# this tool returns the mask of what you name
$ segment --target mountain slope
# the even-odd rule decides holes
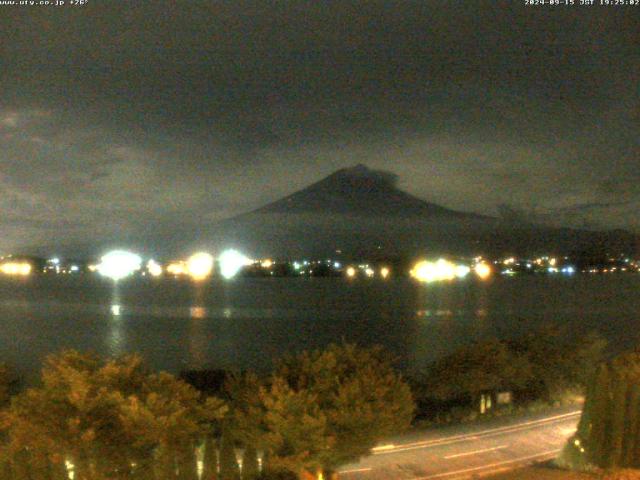
[[[213,244],[237,245],[257,254],[288,256],[307,255],[329,255],[339,251],[358,256],[377,254],[402,255],[427,249],[443,251],[460,251],[476,241],[481,231],[494,225],[496,220],[490,217],[453,210],[419,199],[397,188],[395,174],[370,169],[362,164],[354,167],[342,169],[315,183],[282,199],[255,210],[218,223],[213,239]]]
[[[373,255],[408,256],[431,254],[527,254],[556,252],[619,251],[633,252],[637,246],[638,238],[626,232],[595,232],[565,228],[554,228],[510,222],[491,217],[449,209],[417,198],[397,188],[395,174],[370,169],[362,164],[351,168],[342,169],[303,189],[258,209],[215,224],[211,230],[201,232],[200,244],[217,248],[233,246],[242,248],[254,255],[269,255],[287,257],[332,255],[341,250],[346,256],[365,257]]]
[[[460,212],[426,202],[398,189],[395,185],[397,176],[386,172],[372,170],[361,164],[354,167],[340,170],[300,191],[294,193],[282,199],[260,208],[252,213],[264,214],[269,213],[287,214],[306,213],[328,213],[364,216],[430,217],[449,218],[483,218],[478,215]]]
[[[391,257],[414,258],[418,256],[448,254],[473,255],[509,254],[528,255],[551,253],[607,256],[614,253],[640,254],[640,237],[625,231],[591,231],[566,228],[552,228],[452,210],[417,198],[397,188],[395,174],[369,169],[361,164],[351,168],[342,169],[303,189],[258,209],[221,221],[209,222],[188,217],[182,225],[171,224],[151,235],[102,237],[79,245],[55,245],[24,250],[28,253],[85,255],[96,255],[109,249],[126,247],[153,255],[187,255],[202,248],[217,254],[225,248],[238,248],[255,257],[268,256],[283,258],[319,257],[335,258],[336,252],[342,252],[341,258],[362,258]]]

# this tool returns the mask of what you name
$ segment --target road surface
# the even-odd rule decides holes
[[[451,480],[478,477],[528,464],[553,458],[559,453],[567,439],[574,433],[581,411],[574,408],[555,411],[555,413],[508,420],[499,420],[479,426],[455,427],[430,431],[396,438],[375,448],[369,456],[356,463],[340,468],[339,480],[381,480],[385,479],[412,480]]]

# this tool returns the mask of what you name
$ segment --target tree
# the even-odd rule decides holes
[[[573,341],[565,328],[554,326],[545,326],[509,343],[509,347],[515,352],[526,356],[532,369],[532,382],[530,387],[537,397],[552,399],[568,389],[585,387],[591,379],[595,367],[602,359],[606,341],[596,333],[590,333],[580,337],[578,341]]]
[[[585,458],[578,463],[586,463],[605,468],[614,468],[623,467],[640,468],[640,351],[625,354],[617,357],[610,362],[601,364],[588,390],[582,415],[576,435],[570,442],[568,446],[567,456],[576,457],[576,449]]]
[[[8,452],[12,458],[27,457],[24,463],[32,470],[72,463],[76,480],[92,480],[126,478],[175,478],[178,472],[183,479],[195,459],[195,446],[206,433],[212,424],[223,416],[225,408],[221,401],[214,398],[202,399],[198,391],[167,373],[151,374],[137,355],[127,355],[109,361],[92,354],[84,354],[71,350],[47,357],[42,373],[42,386],[29,389],[14,399],[4,418],[3,426],[9,435]]]
[[[220,480],[240,480],[240,472],[235,452],[233,437],[231,431],[225,428],[223,431],[220,442]]]
[[[288,470],[296,472],[305,469],[314,471],[322,466],[318,454],[329,449],[336,442],[328,435],[326,413],[322,411],[317,396],[307,389],[293,389],[282,377],[275,377],[269,386],[261,389],[260,398],[264,407],[264,414],[263,423],[265,430],[262,444],[266,445],[270,453],[269,467],[278,470]]]
[[[513,352],[505,343],[495,340],[471,344],[452,353],[435,362],[427,372],[427,385],[426,389],[431,395],[439,400],[476,399],[483,393],[492,392],[503,389],[512,390],[523,388],[529,383],[532,377],[532,369],[526,355]]]
[[[230,413],[226,419],[227,430],[233,432],[236,440],[246,446],[251,446],[256,449],[265,449],[263,434],[265,430],[263,406],[261,395],[262,382],[254,373],[246,372],[245,373],[229,375],[224,386],[226,397],[230,405]]]
[[[204,440],[203,447],[203,469],[202,478],[206,480],[213,480],[217,479],[218,452],[217,445],[217,441],[211,435],[207,435]]]
[[[256,402],[241,402],[245,407],[238,425],[260,425],[259,431],[251,430],[250,435],[255,437],[258,446],[264,446],[268,454],[268,468],[276,470],[288,470],[296,472],[322,470],[329,473],[340,465],[352,461],[365,454],[382,438],[398,433],[408,426],[413,416],[414,404],[409,387],[393,369],[389,360],[380,348],[359,348],[353,345],[343,344],[284,358],[277,365],[274,373],[268,382],[257,388]]]
[[[0,364],[0,408],[7,406],[9,402],[12,389],[17,382],[15,378],[11,369],[5,364]]]
[[[260,472],[257,457],[257,451],[254,445],[249,444],[244,451],[243,459],[243,463],[242,476],[243,480],[253,480],[258,477]]]

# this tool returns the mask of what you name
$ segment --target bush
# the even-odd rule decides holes
[[[604,473],[601,478],[603,480],[640,480],[640,470],[630,469],[624,469],[620,470],[609,471]]]
[[[221,420],[226,408],[219,400],[212,398],[205,399],[192,387],[165,372],[150,373],[138,356],[130,355],[111,360],[71,350],[47,357],[42,373],[42,385],[27,390],[13,399],[3,418],[2,426],[7,436],[6,454],[13,468],[12,478],[48,478],[47,473],[53,466],[57,469],[67,461],[73,462],[76,477],[99,479],[133,475],[169,479],[175,471],[175,465],[179,463],[182,473],[195,470],[195,447],[210,430],[212,423]]]
[[[12,369],[4,363],[0,363],[0,408],[4,407],[8,405],[12,394],[15,393],[16,387],[18,386],[19,382],[14,373]]]
[[[609,362],[600,365],[589,388],[578,429],[577,436],[590,463],[603,468],[617,468],[634,467],[640,464],[640,452],[638,448],[640,440],[640,352],[637,351],[621,355]]]
[[[560,454],[553,462],[560,468],[574,471],[585,472],[593,471],[593,467],[588,462],[582,449],[578,438],[574,436],[568,440]]]
[[[403,431],[410,425],[415,407],[409,387],[394,369],[385,354],[378,348],[360,348],[354,345],[329,345],[325,350],[312,351],[281,359],[269,381],[260,384],[248,378],[236,383],[231,390],[231,404],[234,411],[233,423],[239,429],[238,436],[244,442],[266,450],[268,457],[267,467],[299,472],[323,470],[330,471],[367,453],[381,439]]]
[[[418,407],[417,420],[441,422],[445,420],[454,421],[464,418],[478,410],[480,396],[506,390],[513,392],[513,404],[531,406],[536,402],[543,402],[545,407],[573,404],[582,397],[587,381],[593,374],[596,366],[602,358],[605,342],[597,334],[589,334],[576,341],[569,340],[570,336],[562,329],[545,327],[513,340],[488,340],[467,345],[434,362],[423,375],[414,378],[411,385]],[[466,411],[469,415],[462,415],[461,411]]]
[[[296,473],[289,470],[280,469],[276,470],[270,469],[262,472],[255,480],[298,480],[298,476]]]

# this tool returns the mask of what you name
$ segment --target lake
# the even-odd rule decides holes
[[[139,278],[120,281],[116,288],[113,282],[89,276],[34,276],[24,279],[0,278],[0,360],[8,363],[30,382],[37,378],[41,362],[46,354],[65,348],[94,351],[108,355],[139,351],[154,368],[178,372],[184,369],[217,368],[267,370],[276,356],[343,340],[364,345],[381,344],[398,357],[400,367],[411,373],[455,348],[477,339],[516,336],[549,322],[568,326],[568,335],[577,336],[596,329],[618,350],[640,344],[640,274],[601,275],[497,277],[487,282],[471,279],[450,283],[422,285],[405,278],[387,280],[328,278],[236,279],[227,282],[219,280],[198,284],[186,280]]]

